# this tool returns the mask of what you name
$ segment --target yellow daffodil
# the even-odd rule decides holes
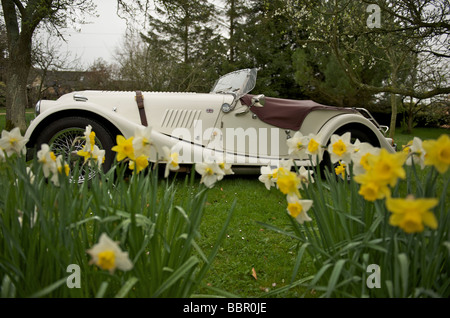
[[[127,158],[132,159],[130,160],[135,160],[135,157],[133,143],[134,137],[131,137],[127,139],[126,140],[124,136],[118,135],[116,138],[117,145],[112,148],[113,151],[117,152],[117,161],[121,161]]]
[[[405,162],[408,155],[409,154],[401,152],[395,153],[390,153],[385,149],[381,149],[379,155],[372,155],[367,158],[368,162],[369,170],[370,171],[374,172],[369,175],[373,178],[373,181],[382,184],[388,184],[391,186],[395,186],[399,178],[405,179],[406,175],[403,165]]]
[[[448,134],[443,134],[436,140],[427,140],[423,141],[422,146],[426,153],[424,159],[424,164],[434,166],[439,173],[444,173],[447,171],[450,164],[450,138]]]
[[[301,224],[302,224],[306,221],[312,221],[312,219],[308,216],[307,212],[311,207],[314,201],[310,200],[300,200],[298,197],[294,196],[288,196],[287,199],[288,203],[287,210],[288,214],[294,218]]]
[[[296,173],[280,167],[277,171],[277,179],[276,183],[278,187],[278,188],[283,194],[290,195],[296,195],[301,198],[300,192],[299,194],[300,180]]]
[[[149,166],[149,162],[147,156],[143,155],[140,156],[135,159],[137,160],[131,161],[130,160],[129,167],[131,170],[135,170],[136,168],[136,173],[138,173],[140,172]]]
[[[25,146],[28,140],[22,136],[18,127],[16,127],[9,132],[3,129],[0,140],[0,150],[4,151],[8,157],[15,153],[15,154],[24,155],[26,152],[26,148]]]
[[[436,229],[438,225],[436,217],[430,210],[438,204],[438,200],[434,198],[422,198],[416,199],[412,196],[408,196],[406,199],[398,198],[387,198],[386,203],[387,209],[393,214],[390,216],[389,223],[394,226],[397,226],[407,233],[413,233],[422,232],[424,229],[424,224],[432,229]]]
[[[99,240],[99,243],[95,244],[91,249],[87,250],[87,252],[92,258],[89,264],[95,264],[99,267],[104,270],[108,270],[112,275],[116,269],[124,271],[132,270],[133,266],[130,260],[127,252],[123,252],[120,248],[117,242],[112,241],[106,233],[102,233]]]
[[[342,178],[345,178],[346,173],[346,169],[347,165],[344,162],[340,161],[338,166],[335,168],[335,172],[337,176],[341,175]]]
[[[368,173],[355,176],[354,180],[362,185],[358,193],[363,196],[365,200],[370,201],[374,201],[378,199],[382,199],[390,196],[390,190],[387,184],[377,182],[375,177],[369,172]]]

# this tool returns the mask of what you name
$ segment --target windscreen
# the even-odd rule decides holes
[[[212,93],[234,93],[238,95],[238,96],[242,96],[250,92],[255,86],[256,82],[257,72],[256,68],[251,69],[245,69],[229,73],[223,76],[217,80],[211,92]]]

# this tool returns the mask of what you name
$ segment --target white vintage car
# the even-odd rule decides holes
[[[177,148],[180,154],[180,164],[190,165],[199,162],[212,155],[223,155],[227,162],[233,163],[234,170],[238,171],[240,167],[259,167],[289,157],[286,140],[291,138],[298,130],[304,135],[321,133],[322,139],[328,141],[333,134],[341,134],[351,131],[352,138],[394,151],[391,139],[385,137],[387,128],[378,124],[366,109],[360,108],[341,108],[322,105],[310,100],[292,100],[266,97],[262,95],[249,95],[256,83],[257,69],[245,69],[230,73],[218,79],[210,93],[160,92],[83,91],[66,94],[55,101],[41,100],[36,105],[36,117],[32,122],[25,135],[29,140],[27,147],[37,149],[44,143],[49,144],[55,153],[70,155],[82,148],[82,144],[74,141],[76,137],[82,136],[87,125],[91,125],[96,134],[96,144],[106,151],[104,168],[108,169],[113,162],[115,154],[111,149],[116,143],[116,135],[122,135],[126,138],[132,136],[137,126],[151,126],[155,152],[150,161],[156,161],[164,146]],[[296,162],[300,165],[309,165],[309,160]]]

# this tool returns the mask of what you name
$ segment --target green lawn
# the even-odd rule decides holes
[[[255,297],[262,296],[266,293],[289,284],[296,255],[295,248],[296,242],[285,236],[265,228],[256,222],[263,222],[284,229],[289,229],[289,222],[286,210],[286,200],[284,195],[275,189],[268,191],[262,183],[257,180],[258,176],[228,176],[209,191],[208,200],[201,228],[201,237],[199,243],[206,250],[212,245],[215,238],[226,218],[226,214],[235,198],[237,201],[234,216],[228,228],[227,237],[216,258],[212,268],[204,282],[208,286],[218,288],[243,297]],[[298,297],[306,291],[306,296],[313,295],[303,289],[297,288],[278,296],[289,297]],[[311,275],[313,271],[312,265],[306,262],[302,267],[297,279]],[[180,196],[189,195],[190,189],[179,188]],[[198,292],[202,293],[212,293],[205,288]]]

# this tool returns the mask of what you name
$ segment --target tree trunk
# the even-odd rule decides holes
[[[24,63],[20,57],[14,57],[9,59],[8,76],[6,82],[6,130],[10,130],[18,126],[23,133],[26,129],[26,124],[25,111],[28,103],[27,98],[27,82],[29,70],[29,66]]]
[[[397,115],[397,101],[396,94],[391,93],[391,115],[390,128],[390,132],[389,136],[390,138],[394,138],[396,125]]]
[[[19,27],[16,11],[13,1],[1,0],[4,13],[5,23],[7,31],[8,43],[9,59],[7,67],[6,92],[6,129],[10,130],[16,127],[20,128],[23,133],[26,129],[25,111],[27,104],[27,88],[28,76],[31,66],[32,35],[37,24],[30,21],[27,23],[22,22],[21,27]],[[31,17],[26,17],[22,16],[22,19]]]

